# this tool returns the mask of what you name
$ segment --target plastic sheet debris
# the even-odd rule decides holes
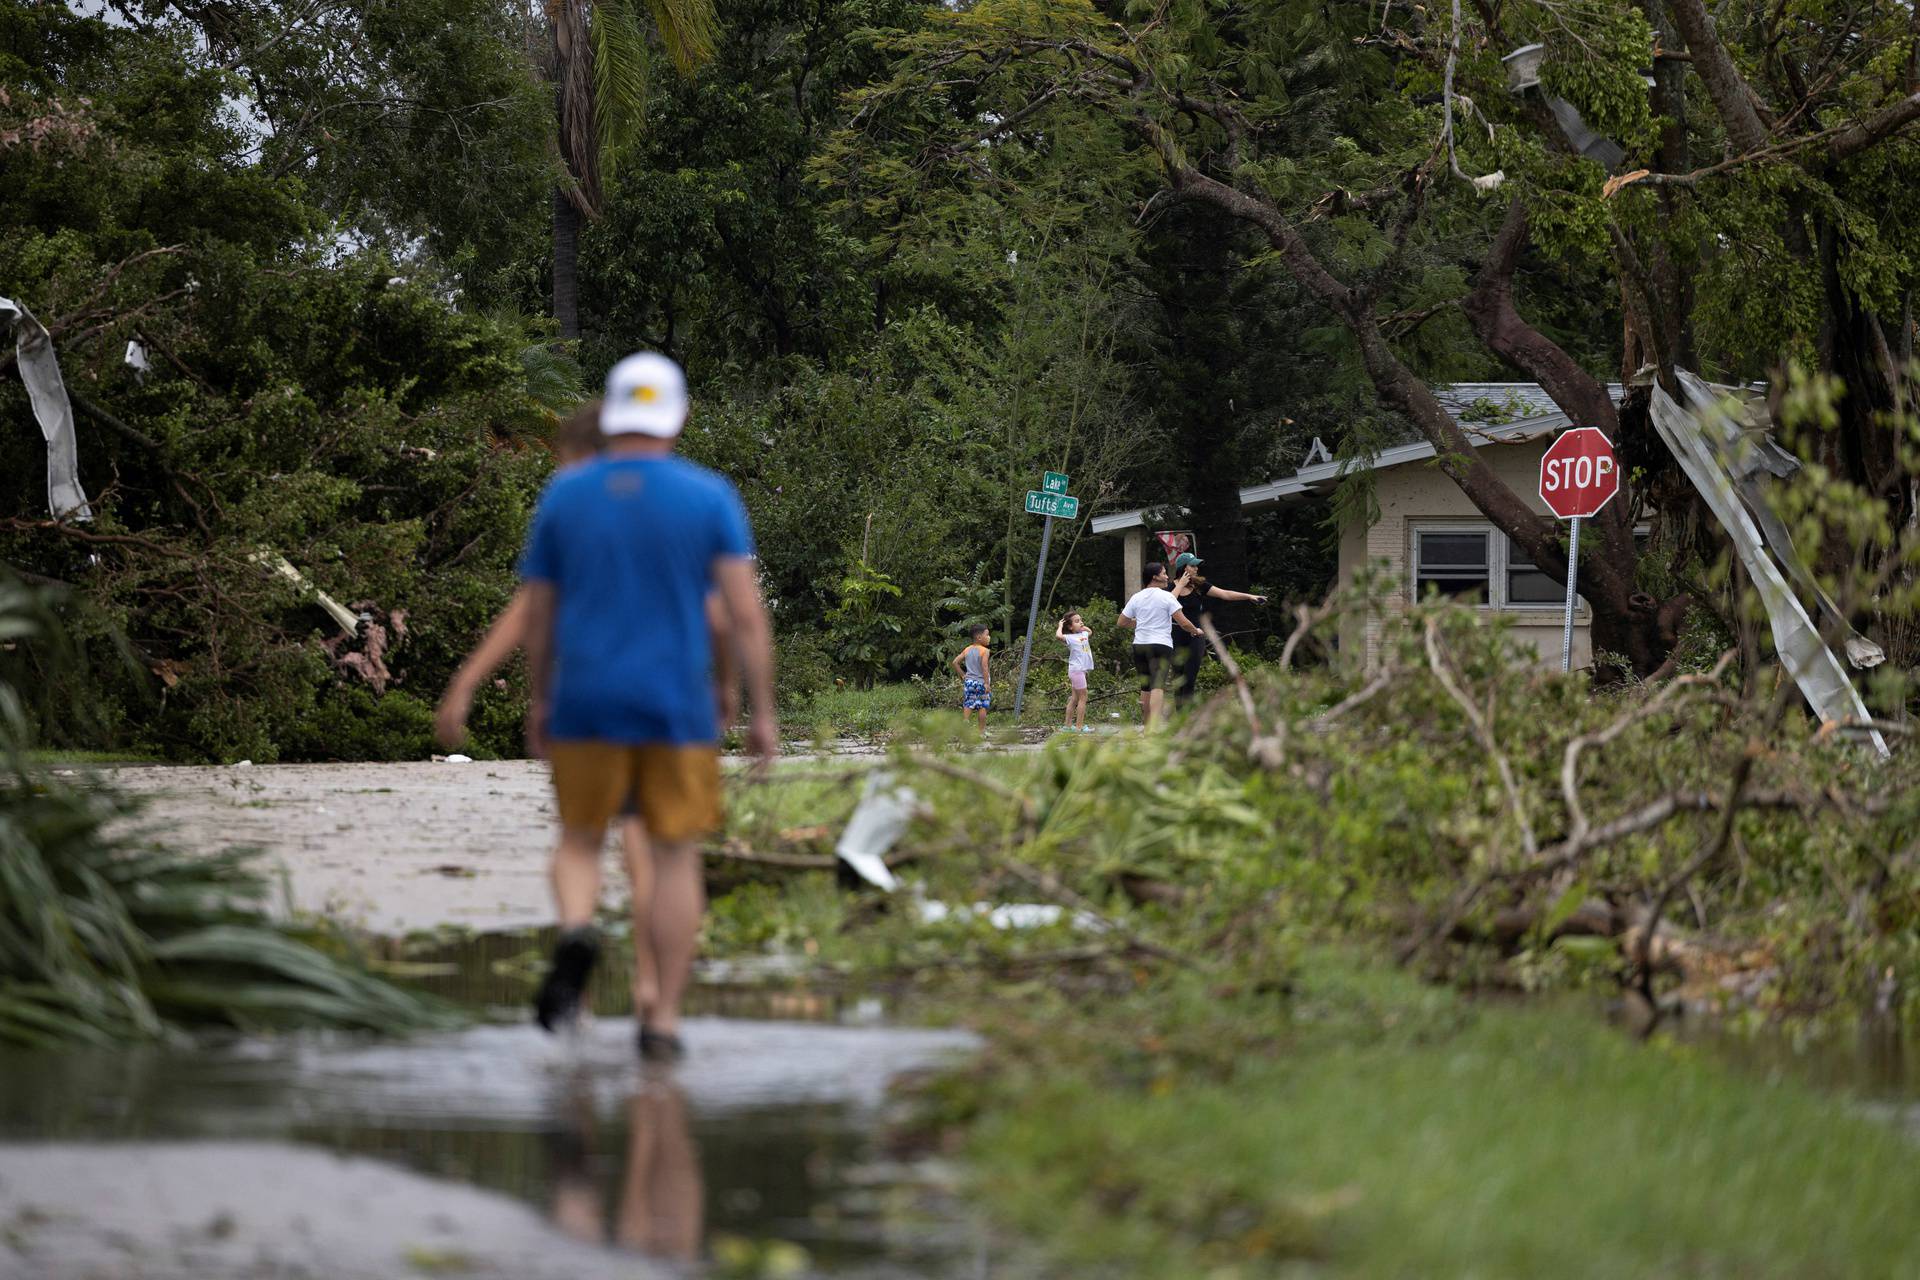
[[[1727,399],[1690,372],[1678,372],[1684,406],[1656,383],[1652,392],[1651,417],[1663,440],[1729,537],[1767,611],[1777,653],[1814,711],[1828,725],[1870,722],[1871,716],[1840,663],[1769,554],[1759,523],[1743,501],[1738,481],[1780,460],[1744,451],[1745,432],[1730,416]],[[1891,754],[1880,732],[1869,728],[1868,736],[1882,758]],[[1783,559],[1794,560],[1789,539]],[[1822,594],[1822,607],[1833,607]]]
[[[1036,928],[1057,924],[1069,917],[1067,909],[1059,905],[1039,903],[974,903],[963,906],[924,898],[915,905],[921,923],[938,924],[960,916],[984,919],[994,928],[1003,930]],[[1086,930],[1101,930],[1106,923],[1090,913],[1080,912],[1070,916],[1074,927]]]
[[[892,774],[877,770],[866,779],[861,798],[842,833],[835,850],[836,856],[864,880],[888,892],[896,891],[900,884],[884,861],[884,856],[898,840],[918,810],[918,796],[907,786],[895,784]]]
[[[77,472],[77,444],[73,411],[48,330],[21,304],[0,296],[0,321],[13,331],[18,366],[34,414],[47,444],[47,492],[49,512],[55,520],[91,521],[93,516]]]

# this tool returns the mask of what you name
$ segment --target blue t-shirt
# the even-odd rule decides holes
[[[537,508],[520,567],[522,579],[553,584],[555,605],[549,737],[558,741],[600,740],[626,744],[696,744],[714,742],[718,736],[711,678],[711,641],[704,611],[716,559],[754,554],[744,505],[727,479],[672,455],[606,458],[556,475]]]

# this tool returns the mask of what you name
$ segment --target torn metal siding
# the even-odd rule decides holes
[[[19,370],[47,445],[47,490],[49,511],[56,520],[91,521],[92,511],[78,477],[76,432],[73,410],[48,332],[22,304],[0,296],[0,321],[13,329]]]
[[[1732,479],[1749,514],[1754,518],[1772,555],[1802,595],[1815,601],[1831,633],[1840,637],[1849,663],[1856,668],[1872,668],[1886,659],[1881,647],[1855,630],[1844,613],[1820,585],[1796,549],[1791,534],[1767,500],[1765,490],[1770,480],[1790,478],[1802,468],[1799,459],[1775,442],[1771,434],[1772,423],[1756,393],[1718,388],[1695,379],[1708,395],[1729,396],[1740,406],[1737,418],[1730,403],[1722,402],[1727,411],[1700,421],[1705,440]]]
[[[1742,444],[1747,435],[1727,410],[1728,401],[1697,377],[1683,371],[1678,374],[1685,406],[1655,384],[1650,415],[1660,435],[1729,538],[1767,610],[1777,653],[1816,714],[1827,724],[1865,724],[1872,718],[1845,671],[1769,554],[1760,525],[1741,498],[1740,477],[1752,483],[1760,470],[1771,471],[1781,461],[1764,450]],[[1877,730],[1867,732],[1882,758],[1890,753],[1883,737]]]

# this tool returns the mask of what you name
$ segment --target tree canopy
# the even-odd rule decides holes
[[[1442,9],[1276,0],[1159,5],[1081,0],[721,0],[709,28],[692,9],[577,6],[589,45],[691,74],[645,75],[645,129],[592,120],[594,215],[577,226],[577,339],[554,333],[555,193],[579,187],[581,157],[556,142],[552,13],[505,0],[329,0],[299,6],[118,0],[98,15],[39,5],[0,6],[0,287],[47,323],[80,412],[82,474],[99,518],[76,526],[45,516],[35,433],[0,440],[13,493],[0,558],[20,574],[73,586],[93,645],[123,635],[129,657],[98,666],[117,739],[186,757],[426,750],[425,703],[511,584],[512,554],[547,465],[538,441],[619,354],[652,346],[684,361],[697,392],[686,448],[747,493],[793,671],[861,679],[933,671],[966,622],[989,619],[1011,636],[1039,542],[1019,499],[1045,469],[1071,473],[1087,514],[1129,507],[1188,514],[1224,582],[1296,596],[1319,595],[1332,571],[1323,508],[1247,519],[1236,487],[1295,467],[1316,434],[1355,457],[1416,434],[1435,443],[1442,469],[1550,576],[1564,573],[1564,535],[1478,461],[1431,384],[1517,377],[1538,381],[1572,417],[1613,431],[1633,471],[1582,558],[1597,645],[1644,675],[1667,659],[1689,614],[1739,622],[1720,542],[1646,421],[1646,383],[1685,369],[1787,389],[1790,365],[1833,380],[1831,426],[1802,442],[1813,461],[1900,527],[1913,505],[1902,413],[1912,402],[1916,38],[1910,10],[1802,2],[1709,16],[1697,0],[1488,0]],[[1048,604],[1082,604],[1115,591],[1118,555],[1078,535],[1056,541]],[[518,708],[511,680],[481,712],[492,748],[509,749]],[[318,590],[383,629],[379,655],[315,605]],[[22,387],[6,379],[0,399],[28,423]],[[1270,617],[1235,622],[1257,644]],[[1641,382],[1617,405],[1608,382]]]

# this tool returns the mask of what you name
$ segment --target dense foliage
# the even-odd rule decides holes
[[[1697,503],[1650,428],[1644,387],[1618,404],[1605,385],[1615,371],[1674,388],[1679,368],[1754,378],[1798,354],[1849,386],[1837,429],[1815,456],[1872,495],[1893,496],[1913,475],[1897,413],[1912,397],[1914,261],[1901,199],[1883,184],[1919,162],[1920,61],[1905,10],[1782,4],[1716,25],[1703,0],[1489,5],[1395,9],[1268,0],[1226,6],[981,0],[894,41],[892,75],[861,93],[862,110],[834,144],[834,170],[869,202],[1018,201],[1034,167],[1068,164],[1095,138],[1108,161],[1098,172],[1136,178],[1102,194],[1139,199],[1144,216],[1191,208],[1245,229],[1229,261],[1279,264],[1364,370],[1371,389],[1435,448],[1440,469],[1547,574],[1563,578],[1564,533],[1486,465],[1428,387],[1437,370],[1489,356],[1542,385],[1572,420],[1609,431],[1636,472],[1629,499],[1599,514],[1584,580],[1596,642],[1643,676],[1662,666],[1676,642],[1670,622],[1697,593],[1653,595],[1631,529],[1630,507],[1688,521]],[[1535,279],[1621,302],[1625,351],[1604,361],[1605,312],[1528,290],[1527,264]],[[1704,530],[1695,548],[1711,559],[1720,543]]]
[[[41,445],[29,429],[2,439],[0,562],[75,590],[74,629],[99,658],[124,639],[135,666],[99,661],[87,690],[107,714],[86,742],[189,759],[426,754],[426,705],[510,586],[512,552],[547,466],[536,441],[620,353],[651,345],[682,359],[698,392],[687,452],[735,478],[749,499],[796,698],[827,686],[937,673],[967,622],[991,621],[1003,646],[1019,636],[1040,533],[1019,503],[1043,469],[1069,472],[1084,518],[1054,540],[1047,606],[1120,594],[1118,547],[1088,535],[1084,516],[1138,505],[1198,530],[1215,581],[1295,598],[1320,595],[1332,573],[1325,506],[1246,515],[1236,489],[1296,466],[1315,435],[1356,456],[1420,430],[1439,444],[1442,464],[1550,575],[1565,563],[1560,532],[1479,471],[1424,389],[1431,381],[1519,376],[1543,381],[1577,417],[1619,429],[1633,489],[1599,524],[1583,572],[1599,645],[1644,675],[1672,655],[1673,620],[1692,608],[1741,629],[1723,542],[1646,428],[1641,400],[1617,411],[1600,388],[1626,364],[1775,379],[1786,356],[1841,380],[1832,426],[1804,450],[1866,498],[1903,503],[1912,247],[1901,211],[1916,87],[1895,16],[1811,5],[1695,31],[1699,0],[1400,9],[1263,0],[1229,6],[754,0],[655,5],[343,0],[308,7],[117,0],[103,17],[45,5],[0,5],[0,287],[47,323],[75,394],[95,525],[51,525],[38,498]],[[480,704],[478,749],[514,750],[519,704],[513,673]],[[1573,151],[1541,94],[1566,102],[1625,157],[1611,167]],[[1870,593],[1848,601],[1900,661],[1911,641]],[[1542,42],[1541,89],[1508,90],[1504,51]],[[1224,628],[1258,645],[1284,615],[1230,608]],[[354,635],[314,606],[317,588],[381,631]],[[556,343],[549,280],[574,291]],[[1653,514],[1664,533],[1643,553],[1629,526]],[[9,376],[0,406],[26,424],[25,395]],[[1874,582],[1906,583],[1906,568],[1867,557]],[[63,717],[41,715],[50,741],[79,741]],[[1358,480],[1336,502],[1350,516],[1369,502]],[[40,680],[48,709],[81,690]]]
[[[347,247],[351,232],[311,201],[313,186],[250,153],[255,140],[233,117],[233,77],[191,50],[180,31],[116,28],[37,5],[0,18],[0,63],[9,82],[30,86],[14,109],[74,111],[86,124],[78,132],[6,151],[0,274],[48,326],[78,413],[82,468],[99,520],[87,525],[48,521],[41,484],[44,445],[30,428],[5,436],[0,557],[37,580],[75,587],[74,631],[96,652],[124,642],[137,667],[95,662],[90,681],[42,669],[29,682],[49,742],[73,741],[72,706],[92,700],[105,714],[93,741],[189,758],[425,754],[427,704],[473,634],[504,600],[521,530],[547,466],[537,441],[553,410],[578,399],[577,379],[516,321],[456,309],[430,268]],[[377,621],[394,649],[384,657],[313,606],[313,587]],[[33,421],[18,379],[0,385],[6,416],[24,428]],[[130,343],[144,354],[144,372],[125,358]],[[283,559],[302,580],[269,571]]]

